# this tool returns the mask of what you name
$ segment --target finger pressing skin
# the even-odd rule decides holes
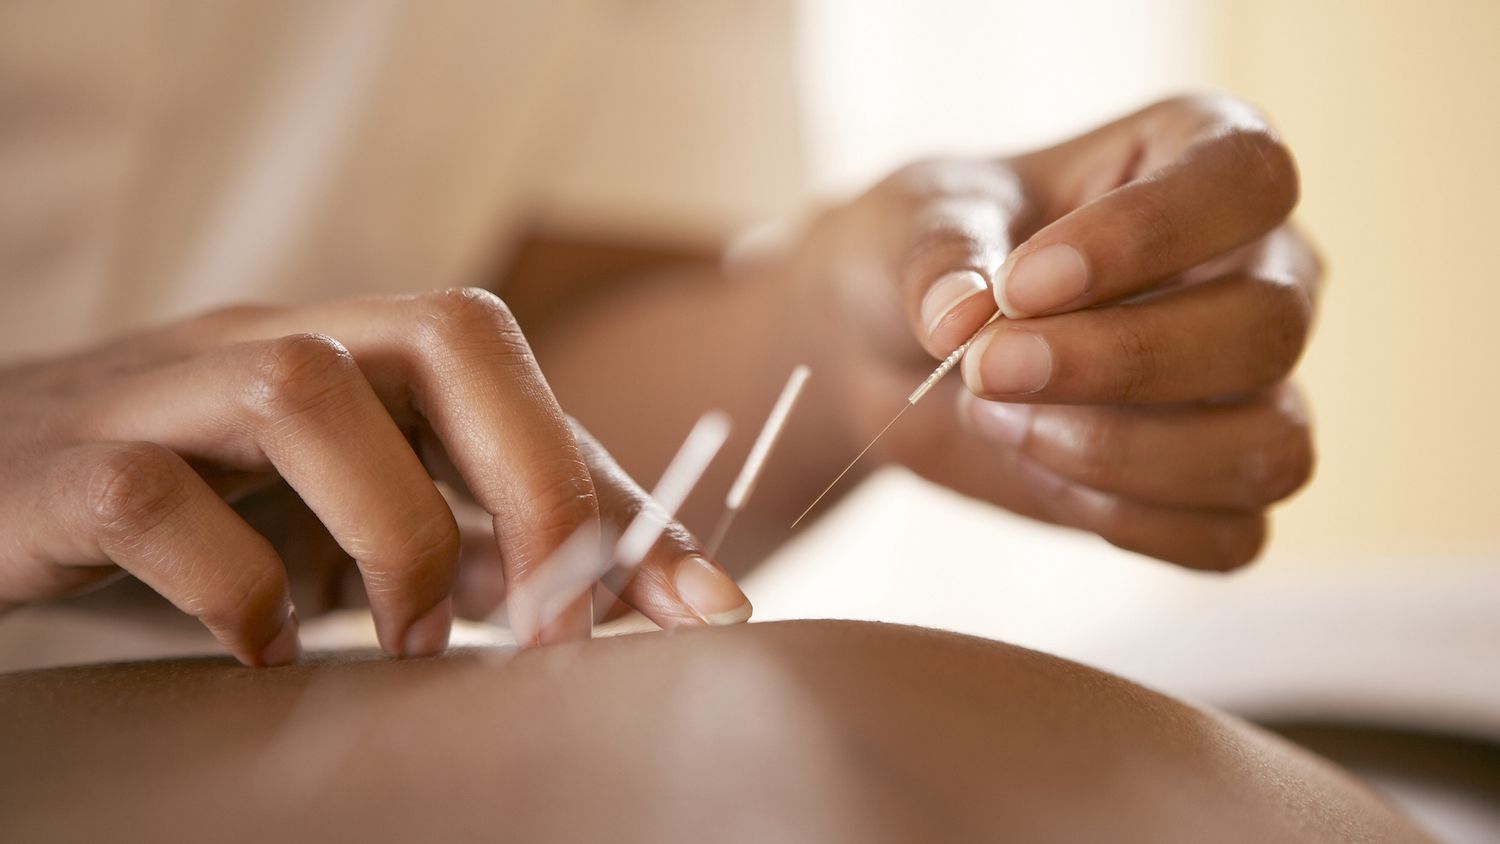
[[[456,570],[458,532],[452,515],[428,474],[345,347],[323,335],[294,335],[274,340],[233,345],[176,365],[126,378],[100,398],[94,433],[115,439],[149,435],[179,452],[207,461],[250,469],[273,467],[297,493],[359,567],[383,648],[392,654],[412,656],[436,653],[446,647],[453,617],[449,596]]]
[[[700,542],[675,519],[666,519],[666,527],[645,558],[632,570],[615,572],[605,578],[605,584],[626,603],[665,629],[697,625],[727,625],[746,621],[753,612],[749,600],[729,576],[711,560]],[[658,507],[591,435],[576,425],[575,432],[591,471],[599,497],[601,513],[619,536],[644,509]]]
[[[1279,278],[1239,275],[1175,289],[1150,298],[1120,305],[1025,320],[999,320],[981,333],[962,361],[964,382],[980,397],[1015,401],[1057,403],[1113,403],[1180,402],[1253,392],[1284,379],[1303,352],[1315,310],[1307,287],[1297,282]]]
[[[1249,108],[1223,99],[1176,100],[1143,112],[1077,143],[1084,147],[1115,146],[1114,160],[1144,162],[1153,168],[1136,173],[1125,167],[1124,183],[1065,214],[1035,233],[1009,256],[995,278],[995,298],[1002,312],[1012,319],[1068,311],[1129,297],[1262,235],[1283,222],[1298,200],[1298,176],[1292,155],[1266,123]],[[1045,197],[1071,189],[1069,168],[1057,168],[1061,176],[1049,175],[1049,168],[1022,164],[1034,189]],[[1192,130],[1183,133],[1157,124],[1188,124]],[[1051,196],[1053,204],[1066,204],[1066,198]],[[1042,161],[1049,160],[1049,150],[1036,155]],[[1098,150],[1081,149],[1098,159]]]
[[[294,661],[298,655],[297,625],[283,565],[268,542],[240,519],[176,453],[156,443],[95,443],[64,451],[43,473],[27,518],[36,553],[62,565],[97,565],[110,562],[128,571],[183,611],[199,619],[238,660],[250,666],[279,665]]]
[[[1306,412],[1296,390],[1287,384],[1247,400],[1235,403],[1174,405],[1155,407],[1035,405],[983,401],[964,391],[960,397],[959,416],[969,429],[1000,447],[1018,450],[1022,456],[1072,483],[1154,504],[1194,508],[1258,510],[1286,497],[1309,481],[1313,466],[1313,447]]]
[[[461,289],[316,306],[250,320],[239,331],[250,335],[312,330],[327,332],[346,344],[394,412],[413,412],[430,425],[475,501],[492,515],[506,577],[512,616],[537,617],[537,613],[517,612],[517,587],[578,531],[598,529],[598,510],[591,478],[567,422],[512,315],[498,297],[480,289]],[[519,642],[531,644],[589,637],[591,626],[591,595],[586,587],[549,628],[515,630]]]

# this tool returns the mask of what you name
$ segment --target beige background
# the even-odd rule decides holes
[[[1500,396],[1497,391],[1500,236],[1500,160],[1500,2],[1465,0],[1417,4],[1236,0],[1227,4],[1219,30],[1223,80],[1271,111],[1300,157],[1305,185],[1301,215],[1328,255],[1330,270],[1320,329],[1302,371],[1314,399],[1322,458],[1318,479],[1278,520],[1277,551],[1471,552],[1500,550]]]

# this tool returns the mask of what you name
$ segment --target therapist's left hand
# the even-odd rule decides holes
[[[856,419],[849,446],[863,445],[899,408],[902,397],[999,309],[1006,316],[982,331],[962,362],[962,379],[949,377],[881,441],[877,458],[902,463],[933,480],[1031,517],[1088,530],[1121,547],[1194,568],[1229,569],[1253,559],[1264,542],[1268,508],[1306,483],[1314,463],[1309,423],[1297,389],[1286,381],[1309,336],[1321,268],[1308,242],[1286,221],[1299,196],[1293,157],[1258,112],[1228,97],[1191,97],[1165,101],[1061,145],[1009,159],[936,161],[908,167],[815,226],[804,259],[822,283],[806,285],[804,313],[820,314],[833,375]]]

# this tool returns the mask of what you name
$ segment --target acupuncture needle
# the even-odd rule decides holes
[[[997,311],[972,335],[941,362],[931,374],[912,391],[901,408],[885,426],[823,490],[790,526],[794,529],[842,479],[874,446],[896,423],[908,409],[914,406],[945,376],[956,366],[981,332],[1001,316],[1001,312]]]
[[[798,365],[792,372],[755,441],[740,472],[728,492],[725,502],[725,510],[714,530],[706,549],[710,558],[715,556],[730,527],[753,493],[772,449],[776,444],[788,418],[800,395],[810,374],[808,366]]]
[[[513,629],[542,630],[558,617],[594,581],[614,569],[616,579],[627,582],[669,525],[727,439],[730,428],[728,415],[721,411],[710,411],[698,420],[650,493],[651,505],[642,508],[633,518],[614,544],[613,551],[608,557],[600,557],[597,535],[585,529],[577,530],[516,590],[507,596],[507,604],[524,591],[537,598],[536,619],[519,622],[514,616],[510,619]],[[610,587],[617,595],[624,582],[618,587]]]

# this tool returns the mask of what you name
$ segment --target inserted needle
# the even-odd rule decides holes
[[[512,627],[533,631],[543,629],[550,624],[597,579],[615,568],[626,580],[642,562],[696,485],[728,437],[730,426],[727,414],[712,410],[699,419],[651,492],[651,503],[637,513],[620,536],[610,557],[601,557],[598,535],[585,529],[577,530],[514,592],[507,596],[507,603],[514,607],[513,598],[523,591],[536,597],[536,619],[527,625],[511,617]]]
[[[725,510],[714,530],[707,548],[710,557],[715,556],[733,521],[747,503],[761,475],[768,457],[777,442],[787,420],[810,374],[808,366],[798,365],[792,372],[752,447],[740,472],[726,496]]]
[[[970,337],[941,362],[931,374],[912,391],[899,411],[856,457],[834,478],[792,524],[791,528],[795,528],[884,435],[890,430],[906,411],[919,401],[945,376],[955,367],[982,331],[1002,315],[998,310]]]

